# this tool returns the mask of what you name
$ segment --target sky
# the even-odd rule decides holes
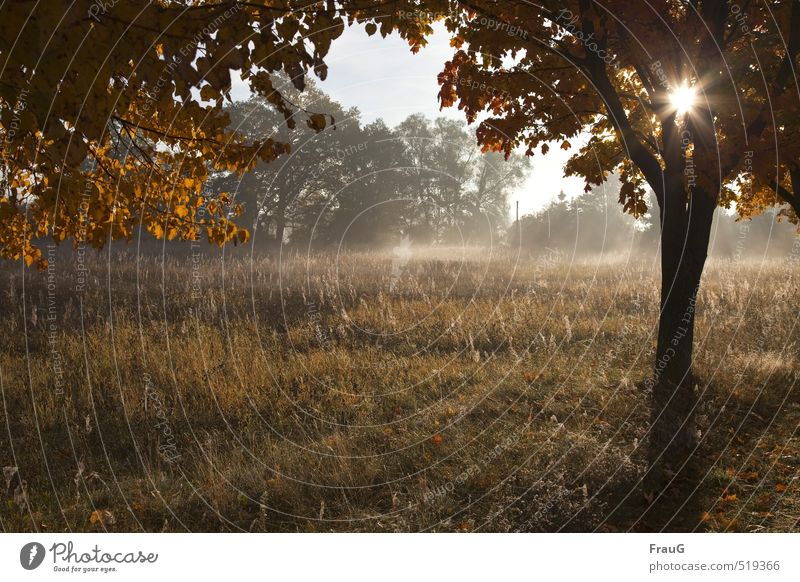
[[[358,107],[366,124],[382,117],[389,126],[396,125],[413,113],[422,113],[429,117],[444,116],[465,121],[464,114],[455,107],[439,110],[437,76],[443,69],[444,63],[453,55],[454,49],[449,46],[449,38],[442,25],[438,24],[426,47],[415,56],[404,41],[396,33],[383,40],[379,34],[369,37],[360,25],[347,28],[341,37],[334,41],[326,61],[329,67],[327,80],[319,83],[320,88],[345,107]],[[512,214],[518,199],[521,215],[537,211],[543,207],[562,190],[570,197],[578,195],[583,191],[583,181],[575,178],[564,178],[562,169],[571,152],[562,150],[556,144],[547,156],[535,155],[532,160],[534,167],[529,178],[509,200]],[[247,85],[235,79],[232,94],[233,99],[245,99],[249,94]]]

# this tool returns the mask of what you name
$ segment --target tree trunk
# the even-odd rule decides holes
[[[661,204],[661,258],[662,274],[659,327],[654,377],[652,383],[652,400],[650,432],[650,456],[651,470],[658,476],[664,469],[677,472],[693,451],[696,443],[694,416],[697,403],[692,365],[692,352],[697,294],[707,255],[711,227],[716,200],[705,191],[695,187],[687,204],[682,184],[678,183],[666,194]]]
[[[282,245],[284,237],[285,231],[285,221],[281,216],[276,222],[275,239],[274,243],[276,249],[280,249]]]
[[[273,243],[275,252],[278,252],[282,247],[285,233],[286,223],[286,203],[283,198],[279,198],[274,217],[275,223],[275,235]]]

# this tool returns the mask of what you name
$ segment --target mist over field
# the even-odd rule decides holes
[[[655,257],[615,255],[590,259],[559,253],[524,255],[514,248],[417,247],[413,244],[386,252],[289,254],[255,259],[247,251],[159,256],[136,255],[130,249],[86,257],[86,272],[77,271],[73,253],[54,255],[46,273],[4,269],[0,300],[6,348],[1,356],[4,413],[11,438],[3,448],[15,465],[6,480],[25,483],[1,510],[6,529],[153,531],[648,531],[659,529],[729,531],[786,531],[796,526],[795,477],[800,461],[796,306],[799,291],[795,258],[713,258],[698,302],[699,449],[681,473],[679,503],[666,498],[648,507],[638,490],[646,468],[648,390],[643,383],[652,364],[658,302]]]

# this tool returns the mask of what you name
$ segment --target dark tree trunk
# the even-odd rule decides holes
[[[659,327],[654,377],[652,381],[652,400],[650,434],[650,460],[653,473],[659,474],[665,469],[676,472],[694,450],[696,429],[694,419],[697,402],[692,365],[693,341],[697,294],[707,255],[711,227],[716,200],[705,191],[695,187],[687,203],[682,184],[677,181],[661,202],[661,258],[662,274]]]
[[[285,232],[285,221],[283,217],[279,217],[276,222],[275,238],[274,242],[276,250],[282,246]]]
[[[275,224],[275,233],[272,245],[275,252],[277,252],[282,248],[286,226],[286,213],[287,203],[283,197],[279,197],[274,216]]]

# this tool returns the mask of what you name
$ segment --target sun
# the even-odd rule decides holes
[[[695,88],[688,85],[689,84],[684,84],[670,93],[670,101],[679,116],[687,114],[694,107],[697,97],[697,92]]]

